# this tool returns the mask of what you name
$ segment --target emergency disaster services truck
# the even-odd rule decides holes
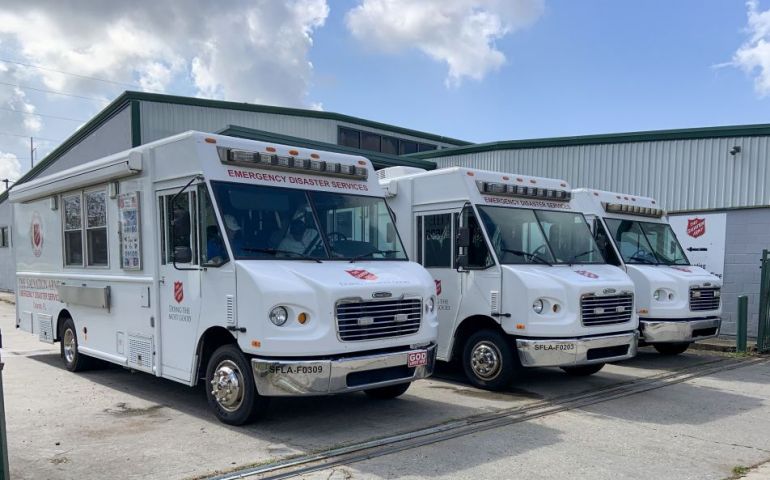
[[[378,172],[408,250],[435,278],[439,318],[438,360],[460,360],[469,379],[474,385],[489,389],[502,389],[509,385],[520,367],[556,366],[573,375],[589,375],[600,370],[605,363],[630,358],[636,354],[638,319],[634,309],[633,283],[622,269],[606,264],[594,241],[585,218],[572,204],[570,188],[565,181],[461,168],[448,168],[429,172],[405,167],[393,167]]]
[[[587,217],[593,229],[597,243],[610,263],[625,268],[635,285],[636,304],[640,319],[640,342],[650,344],[661,353],[672,355],[684,352],[692,342],[717,336],[721,325],[721,279],[701,268],[691,264],[668,222],[666,214],[652,198],[588,189],[577,189],[572,192],[578,207]]]
[[[331,394],[362,390],[374,398],[393,398],[405,392],[411,381],[429,376],[433,368],[437,330],[435,286],[426,269],[408,260],[371,163],[365,158],[192,132],[188,132],[16,186],[10,193],[14,208],[17,267],[17,325],[47,342],[59,341],[65,368],[77,372],[99,359],[193,386],[204,379],[210,405],[222,422],[241,425],[264,413],[268,397]]]

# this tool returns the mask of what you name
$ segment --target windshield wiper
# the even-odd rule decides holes
[[[587,251],[573,255],[566,263],[568,264],[572,264],[576,259],[589,254],[593,253],[595,251],[592,249]]]
[[[360,254],[355,256],[350,259],[350,263],[354,263],[357,260],[371,256],[375,254],[379,254],[386,255],[400,252],[397,250],[374,250],[363,254]]]
[[[529,257],[533,261],[543,264],[547,265],[552,266],[553,264],[547,260],[535,254],[518,250],[509,249],[505,248],[501,248],[502,251],[510,253],[524,257]]]
[[[657,263],[655,262],[643,257],[639,257],[635,255],[632,256],[628,258],[630,259],[628,260],[635,261],[646,264],[654,265]]]
[[[287,250],[271,248],[260,248],[242,247],[241,249],[246,251],[271,254],[274,256],[277,256],[277,254],[287,254],[294,255],[300,257],[304,259],[313,261],[317,263],[323,263],[320,259],[312,257],[303,253]]]

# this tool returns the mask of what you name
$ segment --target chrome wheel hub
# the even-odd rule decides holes
[[[483,341],[476,344],[472,351],[470,361],[472,369],[475,375],[484,380],[490,380],[495,378],[500,372],[502,366],[501,359],[501,354],[499,350],[493,343],[487,341]]]
[[[63,340],[63,346],[64,356],[67,363],[71,364],[74,360],[77,348],[75,335],[73,331],[69,328],[65,330]]]
[[[214,398],[222,409],[229,412],[235,411],[241,406],[244,396],[244,381],[242,373],[236,364],[230,360],[224,360],[217,365],[210,383],[212,388],[211,393]]]

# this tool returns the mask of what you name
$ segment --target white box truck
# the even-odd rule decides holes
[[[429,172],[405,167],[393,167],[378,172],[408,252],[430,272],[435,279],[439,318],[438,360],[460,360],[467,376],[474,385],[489,389],[502,389],[507,387],[521,367],[556,366],[573,375],[589,375],[600,370],[605,363],[631,358],[636,354],[638,319],[634,307],[633,283],[622,269],[606,264],[594,241],[584,217],[572,204],[570,187],[565,181],[462,168],[447,168]]]
[[[412,381],[432,374],[437,330],[434,283],[423,267],[408,260],[371,163],[366,158],[193,132],[187,132],[21,184],[11,190],[17,263],[17,326],[48,342],[59,341],[65,368],[76,371],[99,359],[193,386],[205,379],[209,404],[222,422],[241,425],[263,414],[271,396],[322,395],[362,390],[376,398],[393,398],[403,393]]]
[[[684,352],[692,342],[717,336],[721,325],[721,279],[699,267],[691,265],[668,221],[666,213],[653,198],[589,189],[575,189],[572,194],[579,208],[589,220],[598,244],[609,262],[626,269],[634,283],[640,322],[640,343],[649,344],[662,354],[675,355]]]

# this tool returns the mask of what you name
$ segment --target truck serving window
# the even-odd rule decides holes
[[[85,193],[86,219],[86,232],[87,262],[88,266],[108,266],[107,226],[107,219],[106,190],[99,190]]]
[[[689,262],[670,225],[663,223],[657,223],[605,218],[605,222],[616,245],[625,262],[631,264],[642,264],[689,265]]]
[[[224,225],[225,235],[236,259],[336,259],[348,259],[359,258],[363,260],[394,259],[406,259],[403,247],[395,229],[391,215],[383,199],[379,198],[323,192],[311,192],[287,188],[247,185],[225,182],[211,182]]]
[[[503,207],[479,206],[480,214],[501,264],[586,264],[605,263],[604,258],[597,247],[589,228],[582,213],[523,209],[515,209]]]

